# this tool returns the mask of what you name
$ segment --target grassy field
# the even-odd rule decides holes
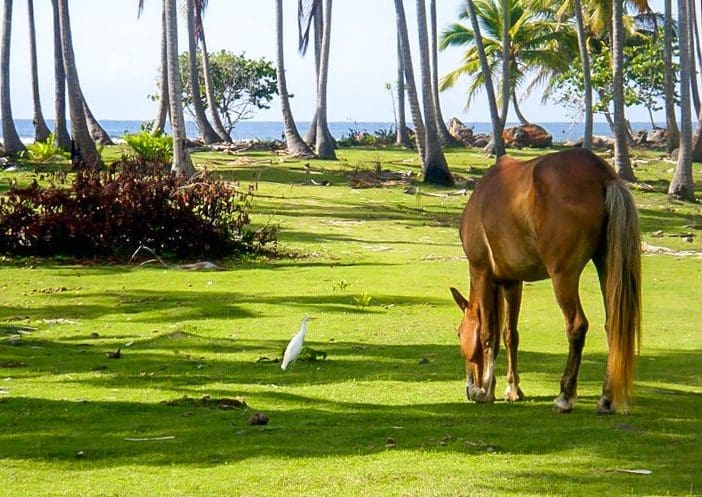
[[[464,400],[464,371],[455,332],[460,316],[447,287],[467,288],[467,269],[458,240],[457,223],[467,197],[452,189],[390,187],[349,189],[346,173],[377,167],[417,173],[419,164],[413,152],[394,150],[339,150],[340,162],[293,161],[262,152],[241,156],[198,154],[196,164],[242,182],[259,181],[253,222],[280,225],[280,248],[289,257],[225,262],[226,271],[191,272],[157,266],[80,264],[68,261],[5,258],[0,266],[0,497],[75,496],[176,496],[379,495],[386,496],[702,495],[702,309],[702,261],[696,256],[645,254],[643,346],[637,365],[636,399],[630,416],[595,416],[607,352],[601,301],[593,268],[585,271],[580,289],[591,326],[581,370],[578,405],[570,415],[556,415],[551,409],[567,354],[562,318],[548,281],[526,285],[521,323],[520,366],[526,402],[477,405]],[[645,242],[677,251],[702,251],[702,210],[699,205],[670,202],[663,193],[675,167],[651,153],[637,155],[635,164],[642,187],[635,190]],[[305,313],[318,317],[309,327],[306,344],[327,359],[300,363],[285,373],[276,361]],[[478,178],[491,161],[472,151],[451,151],[446,155],[453,171],[465,180]],[[0,192],[12,178],[24,183],[51,173],[56,167],[28,165],[13,173],[0,173]],[[247,423],[255,411],[270,417],[265,427]],[[20,345],[10,345],[10,336],[23,333]],[[504,374],[504,355],[500,355],[498,373]],[[621,470],[649,470],[651,474],[629,473]],[[120,348],[120,359],[107,357]]]

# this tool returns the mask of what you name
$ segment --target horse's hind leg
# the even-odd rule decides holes
[[[561,380],[561,390],[559,395],[555,400],[554,409],[559,412],[570,412],[574,405],[577,394],[577,384],[578,376],[586,334],[588,329],[588,322],[583,311],[578,293],[579,271],[567,274],[557,274],[552,276],[553,284],[556,297],[565,319],[567,336],[569,343],[569,353],[564,373]]]
[[[597,270],[602,295],[605,300],[605,329],[609,343],[609,319],[605,296],[606,282],[606,261],[604,256],[598,254],[593,259],[593,261]],[[597,404],[597,414],[612,414],[615,412],[611,401],[612,397],[610,389],[609,380],[608,376],[606,374],[601,397]]]
[[[507,285],[502,285],[502,293],[505,300],[505,319],[503,332],[503,336],[507,359],[507,380],[508,384],[505,393],[505,400],[510,401],[516,401],[524,399],[524,395],[519,386],[518,361],[518,347],[519,343],[518,324],[518,320],[520,311],[523,285],[521,281]]]

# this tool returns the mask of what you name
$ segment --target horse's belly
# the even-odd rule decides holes
[[[523,254],[521,256],[496,258],[493,263],[492,268],[495,279],[503,281],[536,281],[546,279],[550,276],[545,267],[538,256],[530,257],[523,257],[530,254]]]

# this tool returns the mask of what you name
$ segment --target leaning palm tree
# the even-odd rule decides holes
[[[308,146],[302,139],[299,133],[293,117],[290,105],[285,73],[284,58],[283,29],[283,7],[282,0],[275,0],[276,40],[277,49],[276,66],[278,92],[281,104],[284,132],[287,147],[289,155],[309,157],[314,155]]]
[[[620,177],[627,181],[634,181],[635,178],[629,155],[627,138],[628,132],[626,118],[624,112],[624,58],[623,54],[624,38],[623,15],[624,17],[623,0],[612,0],[612,34],[611,39],[612,53],[613,86],[612,90],[614,133],[614,166]]]
[[[298,49],[301,55],[305,56],[309,43],[310,31],[314,30],[314,36],[313,43],[315,68],[314,77],[316,94],[319,77],[323,23],[322,8],[322,0],[307,0],[309,1],[298,0]],[[316,136],[318,117],[318,111],[316,108],[308,130],[305,134],[304,141],[310,146],[314,146],[316,140]]]
[[[16,130],[12,114],[10,99],[10,47],[12,15],[12,9],[13,5],[12,0],[5,0],[3,14],[2,40],[0,50],[0,110],[5,151],[8,155],[15,155],[25,150],[25,146],[21,141]]]
[[[166,20],[167,48],[167,66],[169,97],[173,147],[173,160],[171,170],[174,174],[190,177],[196,172],[186,148],[186,135],[182,99],[182,92],[179,72],[178,49],[177,9],[176,0],[163,0]]]
[[[189,69],[188,74],[191,92],[193,109],[201,138],[205,144],[215,143],[221,141],[221,139],[209,123],[206,114],[200,91],[199,74],[197,64],[197,41],[198,36],[195,19],[196,15],[196,0],[187,0],[186,6],[187,10],[188,54],[188,63]]]
[[[85,110],[74,56],[68,5],[68,0],[52,0],[58,3],[58,11],[60,24],[62,52],[69,104],[73,144],[72,148],[73,166],[77,167],[100,168],[103,164],[102,160],[94,142],[90,135],[86,120]]]
[[[446,125],[441,109],[439,94],[440,93],[438,79],[438,54],[437,43],[438,39],[437,18],[436,0],[430,0],[429,6],[430,32],[430,49],[431,71],[431,79],[433,103],[436,110],[436,123],[439,136],[443,145],[456,146],[459,144],[457,140],[451,136]]]
[[[46,122],[42,111],[39,87],[35,24],[34,15],[33,0],[28,0],[27,3],[30,50],[30,59],[33,103],[33,122],[35,130],[35,141],[40,142],[44,142],[50,137],[50,131]]]
[[[580,0],[573,0],[573,6],[581,65],[583,70],[583,76],[584,94],[583,98],[584,108],[584,115],[585,121],[582,147],[588,149],[592,149],[593,137],[593,91],[591,77],[590,58],[587,46],[587,41],[583,15],[582,5]]]
[[[71,150],[72,140],[67,128],[66,117],[66,79],[63,58],[63,52],[61,40],[61,31],[58,4],[56,0],[52,0],[53,24],[54,58],[55,102],[55,115],[54,134],[57,147],[66,151]]]
[[[429,49],[425,0],[416,0],[418,32],[423,109],[425,120],[425,148],[422,163],[422,169],[425,183],[450,186],[455,183],[450,172],[441,146],[437,124],[437,115],[433,96],[431,76],[431,63],[429,55]]]
[[[403,58],[402,43],[399,31],[397,34],[397,76],[396,88],[397,94],[397,115],[396,138],[396,145],[408,148],[412,147],[408,129],[406,124],[405,87],[405,76]]]
[[[317,122],[315,149],[318,158],[329,160],[337,160],[335,152],[335,144],[328,130],[327,111],[327,86],[329,71],[329,60],[331,29],[332,7],[332,0],[325,0],[322,9],[322,34],[320,58],[319,77],[317,83],[317,100],[316,104]]]
[[[673,197],[684,200],[694,201],[694,185],[692,177],[692,134],[691,125],[692,113],[690,95],[690,69],[691,41],[689,35],[689,28],[688,24],[690,22],[687,0],[678,0],[679,28],[679,43],[680,47],[679,54],[680,76],[679,86],[680,92],[681,125],[680,130],[680,144],[677,163],[673,177],[668,190],[668,194]]]
[[[151,124],[151,134],[154,136],[160,136],[164,130],[168,113],[169,102],[168,97],[168,92],[167,43],[167,32],[165,12],[165,6],[162,1],[161,18],[161,39],[160,62],[160,67],[158,85],[159,90],[157,111],[156,115]],[[144,0],[139,0],[137,17],[141,16],[144,6]]]

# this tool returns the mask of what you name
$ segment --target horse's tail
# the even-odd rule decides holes
[[[628,401],[632,392],[634,372],[634,358],[636,350],[640,345],[641,327],[641,261],[640,254],[641,246],[638,217],[633,197],[621,180],[615,179],[608,183],[606,189],[606,208],[608,213],[606,259],[606,281],[604,295],[607,319],[607,330],[609,349],[607,364],[607,380],[613,407],[623,412],[628,411]]]

